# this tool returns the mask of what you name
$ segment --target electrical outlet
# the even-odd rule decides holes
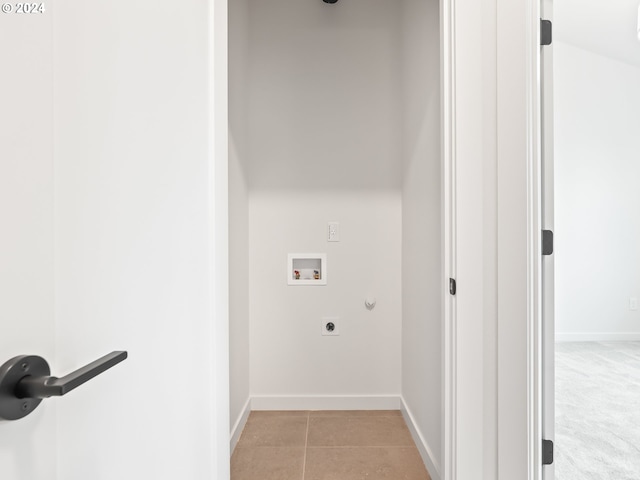
[[[321,334],[324,336],[339,336],[339,317],[323,317],[321,323]]]
[[[629,300],[629,310],[635,311],[638,310],[638,298],[636,297],[630,297]]]

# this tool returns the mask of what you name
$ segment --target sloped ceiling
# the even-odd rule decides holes
[[[553,2],[554,16],[554,39],[591,51],[598,54],[640,67],[640,43],[637,32],[638,24],[638,8],[640,0],[557,0]]]

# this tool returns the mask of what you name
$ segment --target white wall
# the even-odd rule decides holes
[[[406,404],[427,444],[436,471],[440,470],[441,455],[442,367],[442,328],[441,305],[443,289],[441,257],[441,225],[440,84],[439,6],[437,1],[405,0],[403,4],[403,145],[404,177],[402,195],[402,394]]]
[[[0,77],[0,205],[0,364],[18,355],[40,355],[51,363],[55,360],[53,310],[53,221],[52,94],[50,81],[52,70],[51,44],[52,18],[51,12],[36,15],[0,14],[0,63],[2,70]],[[29,417],[13,422],[0,422],[0,462],[3,480],[55,479],[55,405],[45,401]]]
[[[164,1],[87,3],[72,1],[57,4],[54,21],[55,191],[55,309],[58,353],[55,370],[64,373],[114,349],[128,349],[130,359],[63,398],[51,400],[59,405],[58,479],[214,478],[214,471],[225,471],[215,464],[216,454],[226,448],[213,442],[213,409],[216,405],[212,371],[214,325],[212,294],[211,266],[212,237],[210,144],[213,128],[209,126],[209,15],[207,2],[189,1],[176,5]],[[227,415],[227,404],[217,407]],[[219,425],[220,430],[228,433],[228,425]]]
[[[318,189],[399,188],[401,183],[400,156],[400,136],[401,128],[400,107],[399,4],[388,0],[349,0],[330,5],[320,1],[273,0],[268,2],[252,0],[250,4],[250,46],[249,85],[250,185],[262,188],[314,188]]]
[[[573,340],[640,339],[640,311],[629,311],[629,297],[640,297],[640,189],[637,182],[640,177],[640,116],[640,68],[619,62],[564,43],[556,42],[554,71],[555,105],[555,195],[556,215],[555,248],[556,282],[556,335],[559,340]]]
[[[251,392],[253,396],[355,396],[398,395],[400,391],[401,279],[401,199],[399,192],[350,192],[258,191],[250,195],[250,288],[251,322]],[[287,253],[327,253],[328,281],[327,286],[287,286]],[[340,336],[321,336],[321,320],[322,316],[339,316]],[[340,221],[341,242],[327,243],[327,221]],[[363,306],[367,293],[377,296],[377,306],[370,312]]]
[[[229,4],[229,22],[232,27],[229,31],[229,143],[229,260],[231,267],[229,274],[230,290],[230,425],[234,434],[234,428],[241,418],[250,393],[249,344],[249,208],[245,166],[248,145],[246,128],[247,105],[246,98],[248,35],[248,0],[235,0]]]
[[[401,160],[400,6],[384,0],[357,0],[335,4],[281,0],[269,2],[249,1],[247,112],[248,141],[239,147],[250,190],[250,250],[251,392],[253,397],[277,396],[370,395],[400,395],[401,262]],[[329,283],[326,287],[288,287],[286,283],[287,253],[328,253]],[[321,316],[341,316],[340,337],[322,337],[320,329]],[[343,236],[340,243],[326,243],[327,221],[340,221]],[[378,296],[378,306],[370,313],[363,305],[368,293]]]

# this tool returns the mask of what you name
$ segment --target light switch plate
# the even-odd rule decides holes
[[[339,222],[329,222],[328,225],[328,235],[327,240],[330,242],[339,242],[340,240],[340,235]]]

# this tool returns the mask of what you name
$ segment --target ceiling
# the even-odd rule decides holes
[[[640,67],[640,43],[637,32],[638,24],[638,8],[640,0],[555,0],[553,4],[554,14],[554,39],[618,60]]]

